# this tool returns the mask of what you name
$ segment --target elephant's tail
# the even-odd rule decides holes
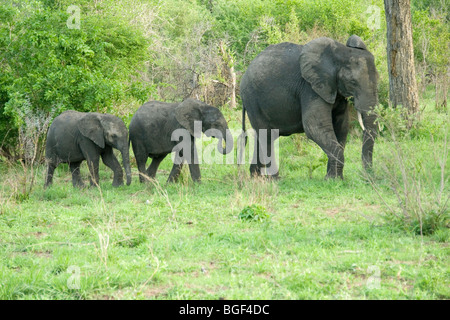
[[[245,108],[243,105],[242,112],[242,133],[239,135],[237,145],[237,158],[238,164],[242,164],[244,163],[244,159],[245,149],[247,142],[247,138],[245,122]]]
[[[248,138],[246,132],[246,111],[244,106],[243,105],[242,112],[242,131],[243,131],[241,135],[242,136],[245,138],[244,141],[244,148],[247,144],[247,142]]]
[[[245,108],[243,105],[242,110],[242,129],[245,134],[246,129],[245,126]],[[245,146],[247,143],[247,138],[245,135]]]

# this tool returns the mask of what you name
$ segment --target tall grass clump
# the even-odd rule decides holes
[[[378,107],[376,111],[381,130],[375,155],[377,157],[376,166],[379,171],[364,174],[386,207],[386,220],[406,231],[422,235],[429,235],[441,229],[449,227],[449,209],[448,176],[446,170],[448,155],[448,134],[445,123],[449,120],[443,122],[439,129],[427,130],[427,126],[432,126],[436,121],[427,121],[430,119],[422,118],[420,122],[413,120],[413,126],[409,128],[407,112],[403,107],[391,108]],[[396,201],[390,201],[381,189],[387,186],[392,192]],[[419,144],[413,142],[417,140],[424,140]]]

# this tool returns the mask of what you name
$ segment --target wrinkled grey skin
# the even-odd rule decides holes
[[[240,87],[243,104],[243,126],[247,111],[251,124],[257,133],[259,129],[279,129],[280,136],[288,136],[295,133],[306,133],[307,137],[317,143],[328,156],[327,178],[343,178],[344,152],[349,126],[349,113],[347,98],[354,97],[355,108],[361,113],[365,129],[363,136],[362,159],[365,169],[371,167],[374,142],[377,132],[377,127],[374,122],[376,117],[368,114],[378,102],[377,89],[378,74],[375,67],[374,58],[360,38],[354,35],[349,38],[346,46],[329,38],[318,38],[304,45],[285,43],[269,46],[254,59],[243,76]],[[274,143],[260,144],[256,135],[254,158],[250,167],[251,175],[260,175],[265,162],[274,165],[274,157],[262,162],[258,154],[263,150],[270,157]],[[274,178],[278,176],[278,168],[275,163],[276,170],[272,170]]]
[[[131,184],[131,172],[129,156],[128,131],[123,121],[117,117],[109,114],[91,113],[85,113],[74,111],[65,111],[54,119],[47,134],[46,149],[46,157],[48,169],[45,187],[49,186],[52,182],[54,170],[61,163],[69,163],[70,168],[72,175],[72,182],[74,187],[83,187],[84,185],[80,176],[80,165],[83,160],[87,161],[90,173],[90,181],[91,185],[98,185],[99,179],[99,158],[101,157],[105,165],[112,169],[114,173],[113,186],[123,185],[123,171],[119,162],[113,152],[113,147],[121,152],[127,179],[127,185]]]
[[[189,98],[180,103],[167,103],[155,101],[151,101],[146,103],[139,108],[133,117],[130,123],[130,139],[140,175],[140,182],[145,182],[145,177],[154,178],[160,163],[166,156],[174,151],[177,151],[176,158],[167,182],[176,182],[183,166],[182,159],[188,162],[192,179],[197,182],[201,180],[201,176],[197,158],[197,151],[195,147],[194,125],[194,121],[202,121],[201,132],[196,132],[197,136],[203,132],[208,136],[212,136],[209,129],[216,129],[217,135],[212,135],[218,139],[218,150],[223,154],[229,153],[233,148],[233,138],[229,132],[226,120],[220,111],[216,108],[194,99]],[[172,141],[172,133],[178,129],[185,129],[184,132],[189,133],[191,152],[191,158],[187,159],[180,150],[173,150],[181,141]],[[150,166],[146,169],[145,167],[148,157],[153,158]],[[224,139],[226,143],[225,150],[222,145]]]

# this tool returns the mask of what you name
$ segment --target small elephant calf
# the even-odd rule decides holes
[[[218,150],[223,154],[228,154],[233,148],[233,138],[229,132],[227,123],[222,113],[216,108],[194,99],[189,98],[180,103],[167,103],[155,101],[147,102],[137,110],[130,123],[130,139],[140,175],[140,182],[145,182],[145,177],[154,178],[159,165],[166,156],[173,151],[177,152],[173,166],[167,182],[174,182],[178,179],[184,160],[188,163],[192,179],[200,182],[201,176],[197,160],[197,151],[195,145],[195,138],[203,132],[208,136],[213,136],[219,139],[218,144]],[[172,135],[181,128],[185,133],[184,138],[190,147],[190,150],[177,150],[178,141],[172,141]],[[150,167],[145,168],[148,157],[153,158]],[[225,151],[222,144],[224,138],[226,144]],[[196,124],[201,130],[195,132]],[[199,123],[195,124],[196,120],[201,122],[201,128]]]
[[[131,172],[129,154],[128,131],[123,121],[119,118],[110,114],[90,113],[85,113],[74,111],[65,111],[54,119],[48,131],[46,145],[47,175],[45,186],[46,187],[52,184],[53,174],[55,169],[59,163],[69,163],[70,168],[72,175],[72,182],[74,187],[83,187],[84,185],[80,176],[80,165],[83,160],[87,160],[90,173],[90,179],[91,185],[96,185],[99,181],[99,158],[101,157],[105,165],[112,169],[114,173],[113,186],[123,185],[123,171],[120,164],[114,154],[112,148],[116,148],[121,152],[127,179],[127,185],[131,184]]]

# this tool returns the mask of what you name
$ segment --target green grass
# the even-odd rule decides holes
[[[129,186],[112,188],[112,173],[102,165],[100,188],[73,189],[67,166],[57,167],[53,187],[43,190],[45,170],[43,166],[37,168],[37,182],[29,198],[22,200],[13,197],[18,185],[17,172],[4,164],[0,168],[3,182],[0,188],[0,299],[324,299],[449,299],[449,229],[444,227],[429,235],[421,236],[386,218],[390,215],[387,204],[395,208],[398,204],[387,179],[377,162],[382,161],[393,147],[392,141],[382,136],[377,142],[374,157],[374,179],[379,191],[379,196],[364,176],[360,159],[361,133],[355,128],[350,136],[346,150],[345,180],[325,181],[326,159],[318,146],[300,135],[280,139],[280,181],[250,179],[247,166],[201,164],[202,184],[193,184],[185,167],[179,183],[167,185],[166,181],[171,168],[171,161],[168,157],[162,163],[155,183],[139,184],[135,163],[133,167],[133,183]],[[424,132],[432,130],[444,115],[429,113],[427,117],[429,125],[413,138],[404,136],[400,142],[408,150],[415,152],[422,161],[422,169],[431,172],[431,184],[439,184],[439,169],[429,156],[434,144],[443,147],[443,135],[436,135],[433,140]],[[226,116],[233,128],[239,127],[240,111],[226,111]],[[82,173],[87,180],[87,169],[84,163]],[[264,218],[252,219],[259,211]],[[73,280],[78,280],[79,286],[72,287]],[[250,219],[241,219],[243,211]]]

